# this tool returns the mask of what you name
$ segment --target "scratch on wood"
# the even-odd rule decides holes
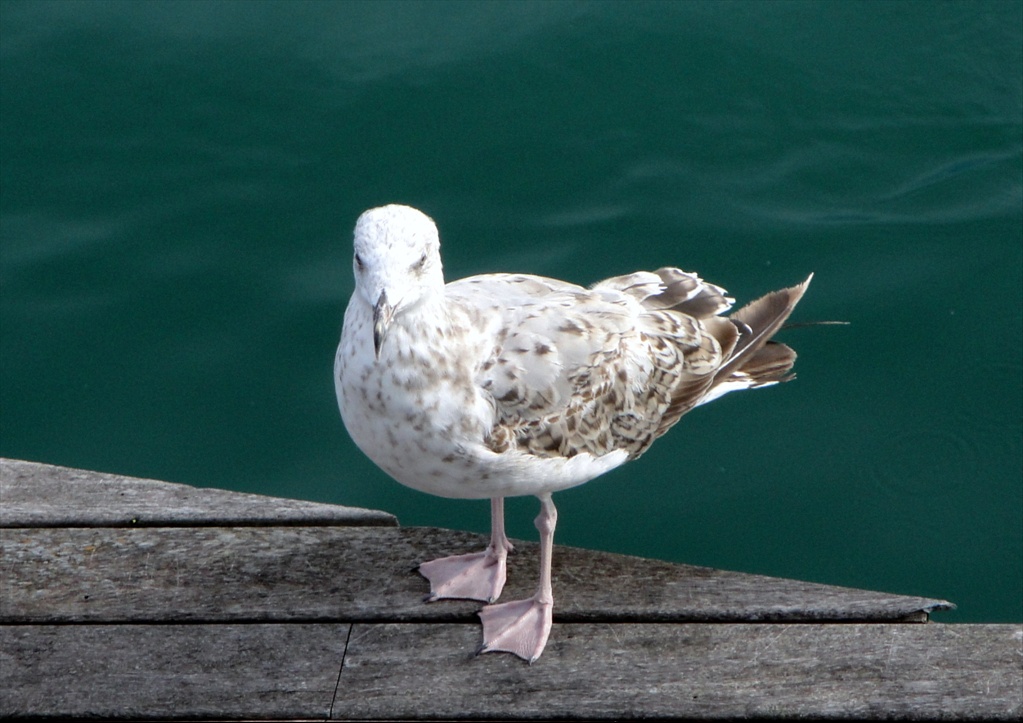
[[[340,687],[341,677],[344,670],[345,661],[354,626],[354,624],[349,624],[343,651],[342,654],[334,690],[329,708],[328,719],[333,719],[334,706],[338,695],[338,691]]]

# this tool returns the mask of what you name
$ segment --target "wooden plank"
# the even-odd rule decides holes
[[[288,625],[227,625],[205,626],[174,625],[0,626],[0,716],[91,717],[142,719],[255,718],[324,719],[328,718],[349,631],[346,624],[296,624]]]
[[[862,718],[1018,720],[1023,712],[1023,672],[1020,655],[1023,627],[1016,625],[919,625],[853,624],[848,625],[592,624],[556,625],[544,656],[531,667],[506,655],[471,656],[480,632],[466,625],[356,625],[350,637],[333,716],[352,719],[396,719],[416,717],[478,719],[623,719],[646,718],[721,719],[775,718],[834,719]]]
[[[422,602],[429,585],[412,569],[417,563],[437,556],[481,549],[487,542],[482,536],[428,528],[353,527],[203,527],[195,528],[33,528],[0,530],[0,620],[10,623],[76,622],[351,621],[475,621],[480,604],[469,601]],[[603,621],[888,621],[925,619],[928,612],[950,605],[939,601],[723,571],[559,546],[554,557],[555,619],[564,622]],[[520,542],[509,562],[509,581],[503,599],[531,594],[536,581],[538,553],[534,543]]]
[[[109,526],[226,525],[298,524],[307,525],[397,525],[396,517],[386,512],[191,486],[10,459],[0,458],[0,527],[72,526],[77,527]]]
[[[355,624],[349,638],[346,624],[0,626],[0,717],[20,715],[126,718],[222,718],[449,719],[670,718],[712,719],[779,718],[834,719],[862,718],[1018,720],[1023,710],[1023,669],[1019,660],[1023,627],[1016,625],[854,625],[657,624],[558,624],[543,657],[532,667],[509,655],[471,655],[480,638],[477,626],[458,624]]]

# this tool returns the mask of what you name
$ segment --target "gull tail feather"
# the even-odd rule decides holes
[[[732,381],[741,381],[744,387],[759,386],[788,380],[792,378],[790,371],[796,359],[796,353],[786,345],[771,341],[771,337],[782,327],[806,291],[812,279],[812,273],[805,281],[792,287],[772,292],[750,303],[727,317],[737,328],[739,335],[729,359],[716,373],[713,386]]]

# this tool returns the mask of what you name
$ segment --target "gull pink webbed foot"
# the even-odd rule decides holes
[[[540,600],[538,595],[532,598],[495,605],[485,606],[479,613],[483,626],[483,644],[479,653],[492,652],[507,652],[512,653],[532,663],[539,658],[544,649],[552,627],[552,615],[553,603]]]
[[[417,570],[430,582],[431,592],[426,601],[444,599],[471,599],[491,603],[499,598],[506,580],[506,563],[508,552],[514,548],[505,534],[503,498],[493,498],[491,502],[491,542],[484,552],[447,557],[420,564]]]
[[[497,554],[489,550],[482,552],[442,558],[421,564],[417,570],[430,582],[431,590],[428,601],[450,598],[479,600],[485,602],[491,602],[497,599],[500,595],[506,580],[506,554]]]

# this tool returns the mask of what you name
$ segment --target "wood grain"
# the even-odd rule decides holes
[[[356,625],[352,632],[335,706],[335,716],[367,719],[416,717],[424,711],[441,718],[567,719],[703,718],[724,719],[775,718],[834,719],[1017,719],[1023,711],[1020,650],[1023,629],[1013,625],[897,625],[887,624],[727,625],[681,624],[556,625],[544,655],[530,667],[506,655],[471,656],[466,653],[479,643],[479,630],[457,625]]]
[[[0,528],[54,526],[91,527],[102,526],[129,527],[181,525],[326,525],[397,525],[396,517],[386,512],[205,488],[10,459],[0,457]]]
[[[342,624],[262,625],[142,625],[0,626],[0,717],[25,716],[131,718],[243,718],[326,719],[329,715],[350,626]]]
[[[1015,720],[1023,711],[1020,662],[1020,625],[776,624],[742,625],[653,623],[649,624],[558,624],[543,657],[532,667],[509,655],[472,655],[479,640],[478,626],[462,624],[356,624],[351,631],[343,624],[90,625],[0,626],[0,715],[144,718],[255,718],[416,719],[588,719],[657,718],[744,719],[754,718]]]
[[[417,563],[440,555],[482,549],[487,541],[479,535],[428,528],[289,526],[282,527],[30,528],[0,530],[0,621],[14,623],[240,621],[473,621],[480,604],[469,601],[422,602],[429,585],[413,570]],[[607,621],[772,621],[777,622],[921,620],[947,602],[731,572],[559,546],[554,554],[555,619],[562,622]],[[504,600],[533,593],[538,556],[535,543],[519,542],[509,564],[509,580]]]
[[[531,666],[507,654],[473,655],[480,642],[479,603],[467,601],[422,602],[428,587],[413,566],[429,558],[483,549],[484,536],[430,528],[399,528],[387,513],[283,500],[2,459],[0,473],[0,717],[150,719],[558,719],[562,718],[817,719],[1019,719],[1023,711],[1023,625],[906,625],[952,605],[941,600],[850,589],[562,547],[554,550],[555,626],[543,658]],[[536,544],[517,541],[503,599],[529,595],[536,581]]]

